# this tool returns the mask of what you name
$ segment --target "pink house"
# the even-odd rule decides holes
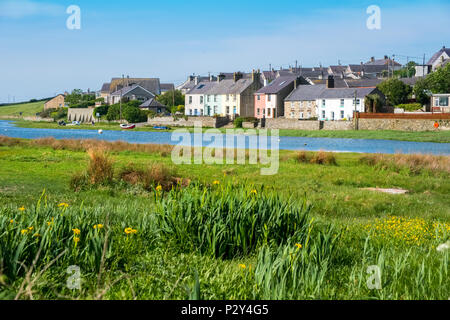
[[[294,75],[290,75],[288,76],[281,76],[272,81],[272,82],[258,91],[254,94],[255,104],[255,117],[259,119],[266,118],[276,118],[284,116],[284,100],[296,87],[300,80],[298,76]]]

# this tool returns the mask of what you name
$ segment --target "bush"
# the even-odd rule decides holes
[[[416,111],[421,109],[424,107],[419,103],[413,103],[409,104],[400,104],[396,106],[396,108],[403,109],[406,111]]]
[[[323,165],[337,165],[337,162],[336,157],[334,153],[320,151],[311,155],[304,151],[302,151],[295,154],[294,157],[295,160],[300,163],[309,163]]]
[[[169,191],[177,185],[177,180],[175,177],[175,172],[170,168],[162,164],[153,164],[146,169],[140,168],[133,164],[130,164],[125,167],[121,169],[118,175],[118,179],[132,185],[141,185],[145,190],[150,191],[154,190],[155,187],[161,186],[164,191]]]
[[[305,200],[299,205],[290,200],[285,201],[275,192],[266,192],[261,189],[256,190],[250,187],[233,185],[208,187],[195,185],[181,191],[173,190],[157,204],[156,224],[161,231],[161,236],[167,241],[172,241],[184,250],[191,251],[198,250],[213,257],[232,258],[251,253],[261,245],[279,245],[285,243],[291,238],[303,238],[307,232],[307,222],[310,209]]]

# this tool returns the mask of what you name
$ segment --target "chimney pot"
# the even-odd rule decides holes
[[[326,85],[328,89],[334,88],[335,86],[334,77],[332,76],[328,76],[328,78],[326,82]]]

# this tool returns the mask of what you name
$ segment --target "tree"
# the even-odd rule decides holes
[[[429,75],[426,79],[428,87],[428,88],[431,92],[435,94],[442,93],[449,93],[450,91],[450,64],[447,64],[445,67],[437,69],[436,71]]]
[[[416,83],[413,89],[413,92],[416,98],[416,101],[422,105],[426,105],[430,102],[429,87],[429,86],[428,82],[426,78],[420,78]]]
[[[399,70],[395,70],[393,75],[401,78],[407,78],[414,77],[416,73],[416,69],[415,68],[417,64],[414,62],[409,62],[405,67]]]
[[[410,86],[405,84],[398,79],[388,79],[379,84],[377,88],[387,97],[389,103],[394,106],[400,104],[407,102],[407,100],[412,90]]]
[[[164,93],[156,98],[157,101],[166,106],[171,107],[172,107],[180,105],[185,105],[185,97],[180,90],[172,90]]]

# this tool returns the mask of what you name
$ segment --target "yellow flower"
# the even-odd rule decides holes
[[[95,224],[93,228],[96,229],[102,229],[104,226],[101,224],[97,224],[96,226]]]
[[[24,206],[22,206],[22,207],[17,210],[20,210],[22,212],[26,210]]]
[[[14,222],[13,218],[12,220],[11,218],[10,223],[13,224]]]
[[[257,189],[256,191],[255,189],[251,191],[251,194],[257,195]]]
[[[68,208],[69,206],[69,204],[65,203],[61,203],[57,206],[60,207]]]
[[[28,229],[24,229],[22,230],[21,231],[22,236],[23,235],[28,234],[29,230]]]
[[[54,222],[54,218],[52,218],[52,220],[48,222],[47,223],[48,226],[51,226]]]
[[[42,236],[38,233],[37,233],[32,236],[37,238]]]
[[[158,192],[161,192],[163,189],[161,185],[159,185],[156,187],[156,191]]]
[[[130,228],[126,228],[124,231],[127,235],[132,234],[137,234],[138,231],[134,229]]]
[[[239,264],[239,267],[242,269],[246,269],[246,265],[244,264]]]
[[[76,235],[80,235],[81,231],[80,230],[76,228],[77,229],[72,229],[72,230],[75,236]]]
[[[80,242],[80,238],[78,237],[74,237],[73,240],[75,243],[75,244],[79,244],[77,243]]]
[[[220,185],[220,181],[217,181],[217,180],[213,182],[213,185]]]
[[[295,245],[299,250],[303,248],[304,247],[300,244],[297,244]]]
[[[29,231],[31,231],[35,228],[31,226],[31,227],[28,228]]]

